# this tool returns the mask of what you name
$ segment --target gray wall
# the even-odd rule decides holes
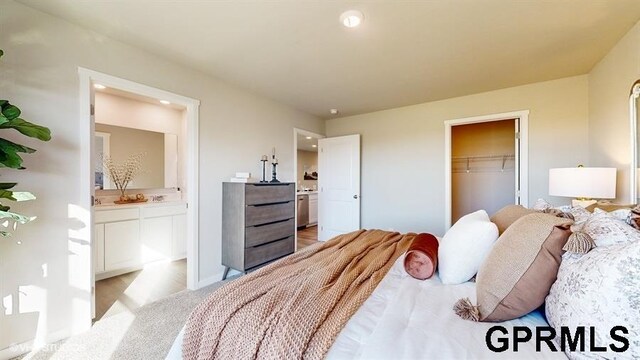
[[[587,76],[583,75],[462,97],[331,120],[326,123],[327,137],[360,133],[362,137],[361,206],[362,226],[366,228],[394,229],[401,231],[424,231],[442,235],[444,231],[444,120],[529,109],[529,197],[531,204],[539,197],[548,198],[555,203],[567,203],[569,199],[548,197],[548,168],[571,166],[588,162],[588,89]]]
[[[14,210],[39,217],[35,222],[21,227],[14,238],[0,241],[0,299],[11,295],[14,305],[10,316],[0,311],[0,349],[35,338],[37,342],[50,341],[82,330],[90,324],[90,270],[88,261],[89,245],[85,239],[88,200],[79,197],[80,180],[79,85],[78,66],[84,67],[200,100],[200,177],[199,280],[212,282],[223,270],[220,264],[221,204],[221,182],[228,179],[237,171],[260,172],[260,156],[276,146],[280,163],[278,170],[281,180],[294,181],[293,166],[293,127],[324,134],[324,123],[319,119],[257,95],[226,84],[214,78],[22,5],[12,1],[0,1],[0,43],[5,52],[0,64],[0,83],[3,98],[9,99],[23,110],[23,117],[51,128],[53,138],[49,144],[23,138],[11,132],[2,135],[38,149],[37,153],[25,157],[26,172],[2,170],[4,181],[18,181],[21,188],[37,194],[38,200],[14,205]]]
[[[598,63],[589,75],[589,111],[590,117],[589,150],[591,161],[590,165],[595,166],[617,167],[617,201],[623,203],[631,202],[629,188],[631,152],[629,109],[629,96],[632,84],[640,78],[640,23],[637,23],[616,45],[605,58]]]

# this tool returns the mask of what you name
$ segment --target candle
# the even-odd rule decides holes
[[[275,158],[275,147],[273,147],[272,154],[272,158],[276,159]]]
[[[276,165],[278,164],[278,160],[279,159],[275,158],[274,157],[273,164],[277,164]]]
[[[261,161],[268,161],[268,159],[267,155],[263,155],[261,159]]]

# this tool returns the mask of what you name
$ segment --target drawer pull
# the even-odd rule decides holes
[[[287,222],[287,221],[291,219],[286,219],[284,220],[276,221],[268,223],[255,225],[253,227],[257,228],[266,226],[271,225],[275,225],[275,224]]]

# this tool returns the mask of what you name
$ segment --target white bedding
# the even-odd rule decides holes
[[[513,326],[548,326],[539,313],[534,312],[522,318],[501,323],[479,323],[460,319],[452,310],[453,305],[459,298],[468,297],[475,303],[475,283],[469,282],[458,285],[443,285],[437,276],[425,281],[416,280],[407,275],[402,266],[404,256],[401,256],[371,295],[349,321],[341,332],[328,353],[327,359],[463,359],[528,358],[532,359],[549,358],[566,358],[561,352],[557,353],[550,352],[543,343],[542,352],[536,352],[534,340],[520,344],[517,354],[513,352],[512,338]],[[485,336],[488,329],[495,325],[504,326],[509,332],[510,348],[501,354],[490,351],[485,344]],[[181,330],[166,359],[181,359],[181,347],[183,332]]]

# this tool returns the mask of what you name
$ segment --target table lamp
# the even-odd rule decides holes
[[[616,196],[616,168],[588,167],[580,166],[573,168],[557,168],[549,170],[549,195],[553,196],[568,197],[573,197],[572,205],[586,207],[598,201],[593,199],[614,199]]]

